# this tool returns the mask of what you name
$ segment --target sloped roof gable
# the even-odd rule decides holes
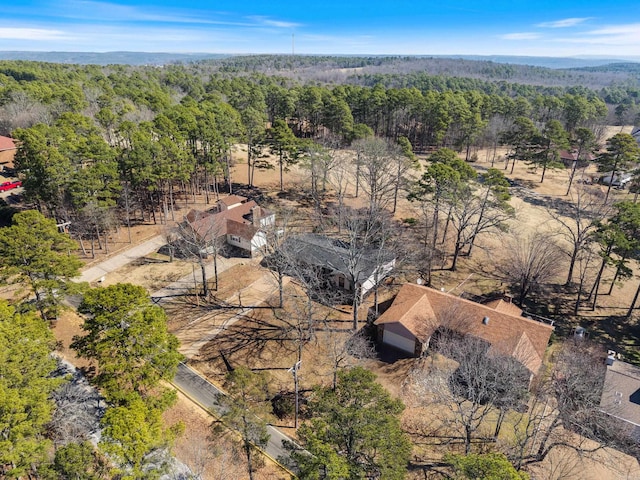
[[[4,136],[0,136],[0,151],[10,150],[14,150],[17,148],[15,143],[14,143],[13,139]]]
[[[251,201],[239,204],[237,204],[238,199],[247,199],[239,196],[229,196],[220,200],[220,202],[228,202],[224,205],[236,205],[234,208],[228,209],[215,213],[192,210],[187,214],[185,218],[195,232],[201,237],[209,240],[213,237],[218,237],[229,234],[236,235],[248,241],[251,241],[259,229],[252,223],[254,211],[259,217],[259,219],[273,215],[270,211],[264,208],[259,207],[255,201]]]
[[[553,327],[522,317],[513,310],[505,312],[443,292],[427,287],[411,284],[404,284],[390,308],[377,319],[375,325],[399,322],[415,335],[417,339],[424,343],[439,326],[445,326],[461,333],[471,335],[489,342],[495,351],[512,356],[517,359],[531,371],[535,373],[540,367]]]

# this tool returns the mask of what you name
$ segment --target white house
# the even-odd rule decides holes
[[[200,238],[212,241],[223,238],[226,243],[241,250],[250,256],[255,254],[265,247],[267,242],[265,229],[275,224],[275,214],[259,205],[254,201],[248,201],[244,196],[232,195],[218,200],[215,208],[205,212],[193,210],[189,212],[185,218],[186,222]]]

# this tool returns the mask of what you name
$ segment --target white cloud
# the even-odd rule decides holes
[[[257,23],[261,26],[266,26],[280,28],[290,28],[299,27],[300,24],[292,22],[283,21],[270,19],[269,17],[261,16],[252,16],[247,18],[249,18]]]
[[[26,40],[37,41],[47,41],[64,39],[68,36],[65,32],[58,30],[32,28],[10,27],[2,27],[0,30],[0,39]]]
[[[542,36],[540,34],[533,32],[515,32],[517,33],[512,33],[501,35],[500,38],[506,40],[533,40],[538,39]]]
[[[605,26],[601,28],[586,32],[579,36],[556,39],[559,41],[574,43],[580,43],[596,45],[613,45],[626,47],[640,51],[640,22],[633,24],[629,24]]]
[[[590,19],[590,17],[576,17],[572,18],[568,18],[554,21],[540,23],[535,26],[546,28],[566,28],[575,26],[584,22]]]

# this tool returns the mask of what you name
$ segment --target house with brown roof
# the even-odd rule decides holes
[[[258,252],[265,247],[267,242],[265,229],[275,224],[275,214],[242,196],[230,195],[217,201],[216,206],[208,211],[191,210],[185,217],[185,222],[196,234],[200,239],[213,243],[221,238],[227,244],[240,250],[245,254],[251,256]]]
[[[0,136],[0,172],[5,168],[14,168],[14,159],[17,149],[15,142],[10,137]]]
[[[559,153],[560,159],[567,168],[573,167],[574,162],[577,162],[576,165],[579,168],[583,168],[587,166],[591,162],[595,161],[596,156],[589,152],[583,152],[578,159],[578,150],[572,149],[574,150],[560,150]]]
[[[493,352],[514,357],[534,375],[540,370],[548,342],[553,331],[552,326],[523,317],[520,309],[506,299],[501,299],[485,304],[476,303],[433,288],[412,284],[404,284],[391,305],[374,323],[378,329],[378,338],[383,343],[415,356],[421,356],[428,349],[431,338],[438,330],[443,328],[482,339],[491,345],[489,352]]]

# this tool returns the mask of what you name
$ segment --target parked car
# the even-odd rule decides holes
[[[623,189],[632,179],[632,175],[625,173],[619,173],[614,176],[612,171],[600,178],[600,183],[604,185],[610,185],[616,188]]]
[[[16,181],[11,181],[0,184],[0,192],[2,192],[14,189],[22,186],[22,182],[18,180]]]

